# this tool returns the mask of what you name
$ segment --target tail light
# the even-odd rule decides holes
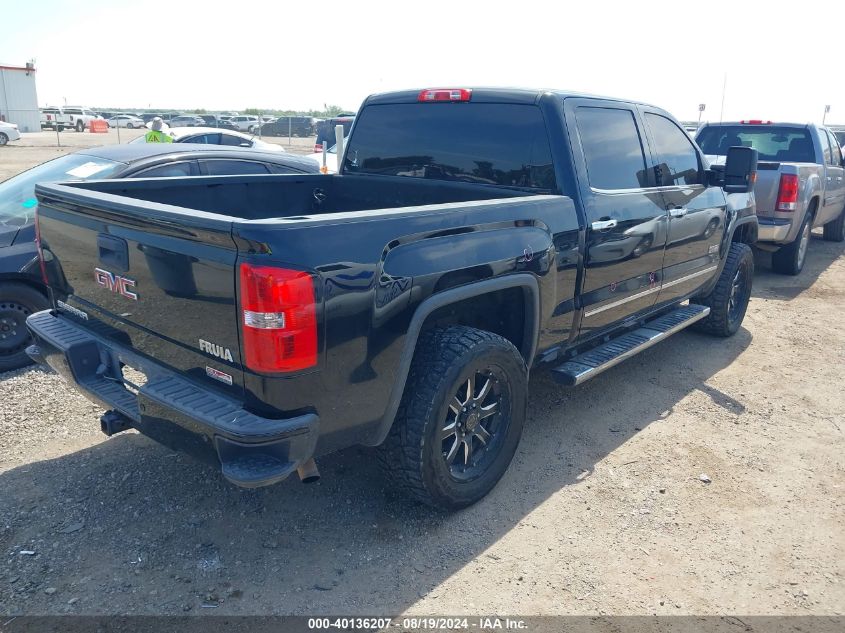
[[[257,372],[287,372],[300,370],[317,365],[317,336],[316,305],[313,277],[305,272],[274,267],[242,263],[240,267],[240,290],[243,333],[244,360],[247,367]]]
[[[471,99],[472,89],[427,89],[420,92],[418,96],[418,101],[423,102],[467,102]]]
[[[42,247],[39,217],[39,214],[36,208],[35,219],[35,242],[38,256],[42,282],[46,285],[48,285],[48,279],[46,269],[46,265]]]
[[[314,153],[318,153],[322,152],[322,144],[317,143],[314,147]]]
[[[790,174],[781,174],[778,193],[775,210],[778,211],[795,211],[798,196],[799,182],[798,176]]]
[[[742,120],[741,119],[740,124],[744,124],[759,125],[770,124],[773,122],[770,120],[765,120],[753,119],[751,120]]]

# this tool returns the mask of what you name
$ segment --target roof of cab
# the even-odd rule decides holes
[[[650,105],[640,101],[615,97],[611,97],[580,92],[555,89],[540,89],[500,87],[469,87],[464,88],[472,91],[471,101],[477,103],[498,103],[529,104],[534,103],[543,95],[554,95],[561,98],[585,98]],[[408,103],[417,102],[419,94],[424,90],[439,89],[438,87],[433,87],[374,94],[367,98],[366,104]]]

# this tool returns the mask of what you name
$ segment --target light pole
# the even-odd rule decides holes
[[[824,113],[822,123],[824,126],[827,113],[829,113],[830,109],[830,105],[825,105]]]
[[[702,114],[706,108],[706,104],[702,103],[698,106],[699,115],[698,118],[698,123],[697,127],[701,128],[700,127],[700,125]]]

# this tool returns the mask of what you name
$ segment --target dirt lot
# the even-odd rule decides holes
[[[0,613],[243,614],[311,613],[616,614],[845,614],[845,424],[843,386],[845,375],[845,249],[816,235],[802,276],[790,278],[772,274],[767,257],[758,253],[754,295],[742,330],[725,342],[685,332],[611,370],[575,391],[562,391],[541,371],[532,376],[530,416],[514,464],[493,493],[475,507],[450,515],[434,513],[405,501],[380,477],[368,450],[355,449],[321,460],[322,482],[306,487],[294,479],[272,488],[244,492],[227,484],[216,471],[130,432],[108,439],[99,433],[99,410],[51,374],[35,369],[0,375],[0,577]],[[0,151],[0,178],[45,157],[56,148],[12,147]]]

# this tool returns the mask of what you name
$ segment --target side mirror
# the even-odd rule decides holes
[[[731,146],[728,151],[725,163],[723,188],[726,193],[747,193],[752,189],[756,180],[758,153],[754,148],[740,146]]]

